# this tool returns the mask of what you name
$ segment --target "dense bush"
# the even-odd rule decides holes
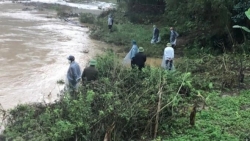
[[[8,121],[4,135],[9,139],[38,140],[71,140],[71,139],[100,141],[104,139],[106,133],[112,134],[112,140],[137,140],[143,137],[150,138],[154,136],[156,122],[167,124],[171,127],[171,122],[175,121],[175,117],[179,116],[178,109],[184,105],[184,103],[192,99],[179,94],[181,87],[191,88],[191,96],[196,90],[191,86],[192,82],[190,78],[190,73],[170,72],[160,69],[147,67],[141,72],[137,70],[132,70],[121,65],[114,53],[106,53],[108,54],[97,57],[98,64],[97,67],[100,73],[100,77],[98,81],[85,84],[80,89],[75,98],[70,97],[66,92],[59,101],[53,104],[45,105],[38,104],[32,105],[21,105],[10,111],[7,120]],[[159,96],[161,94],[161,109],[159,119],[155,120],[157,113],[157,108]],[[160,127],[158,132],[163,132]],[[114,129],[109,129],[114,125]]]
[[[249,113],[249,103],[247,100],[249,97],[249,91],[245,91],[239,96],[230,97],[236,93],[226,93],[219,94],[218,90],[223,86],[228,89],[233,88],[237,85],[237,72],[234,67],[239,67],[239,57],[232,58],[226,55],[221,57],[207,56],[203,55],[202,59],[185,59],[180,63],[176,64],[176,69],[181,71],[170,72],[159,68],[151,68],[147,66],[143,71],[133,70],[122,65],[116,55],[109,51],[108,53],[97,57],[97,68],[99,71],[100,77],[98,81],[87,83],[80,87],[79,92],[73,97],[66,93],[62,95],[59,101],[53,104],[44,104],[20,105],[6,114],[7,120],[6,128],[3,135],[9,139],[36,141],[34,140],[61,140],[68,141],[72,140],[93,141],[100,141],[107,137],[114,141],[141,140],[149,140],[158,135],[160,136],[155,141],[162,137],[169,140],[230,140],[245,139],[249,137],[248,131],[249,127],[243,123],[250,123],[247,116]],[[189,126],[189,118],[190,109],[194,103],[197,107],[197,125],[193,128]],[[245,60],[244,62],[246,71],[250,68]],[[246,60],[248,57],[244,55],[243,59]],[[227,85],[223,85],[230,83],[233,85]],[[157,129],[155,125],[159,125]]]
[[[95,18],[96,18],[93,14],[89,13],[81,13],[80,15],[80,19],[79,19],[81,23],[86,23],[93,24],[95,22]]]

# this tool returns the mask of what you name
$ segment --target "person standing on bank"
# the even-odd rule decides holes
[[[135,40],[133,40],[132,43],[132,47],[129,52],[125,57],[123,63],[125,64],[129,64],[130,61],[131,65],[132,68],[133,58],[138,52],[138,47]]]
[[[152,45],[153,43],[157,43],[160,42],[159,33],[159,29],[155,26],[157,25],[153,25],[153,37],[151,41]]]
[[[82,80],[83,84],[85,82],[93,81],[97,80],[98,76],[98,71],[95,67],[97,63],[96,60],[90,60],[89,64],[90,66],[85,68],[83,71],[82,76]]]
[[[142,70],[143,67],[144,69],[146,60],[146,55],[144,53],[144,48],[143,47],[139,47],[139,52],[134,56],[132,60],[133,60],[133,63],[132,64],[137,66],[139,70]]]
[[[170,27],[170,42],[173,48],[174,47],[176,46],[177,38],[179,35],[174,29],[173,27]]]
[[[173,65],[174,54],[174,50],[171,44],[172,43],[168,43],[166,48],[164,49],[164,53],[162,61],[162,65],[161,65],[164,69],[173,70],[174,66]]]
[[[76,61],[75,63],[75,57],[71,55],[67,58],[68,60],[70,65],[68,69],[67,75],[68,85],[70,91],[77,91],[79,82],[80,82],[81,78],[81,71],[80,67]]]
[[[108,18],[108,28],[110,32],[112,32],[113,20],[111,13]]]

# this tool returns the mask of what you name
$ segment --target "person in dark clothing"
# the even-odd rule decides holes
[[[139,51],[135,56],[133,59],[133,64],[137,66],[139,69],[140,70],[142,70],[143,67],[144,69],[146,60],[146,55],[143,53],[144,51],[143,47],[139,47]]]
[[[173,48],[174,47],[176,46],[177,38],[179,35],[174,29],[173,27],[170,27],[170,42]]]
[[[153,27],[153,37],[151,41],[151,43],[156,43],[160,42],[159,39],[159,30],[156,26],[155,24]]]
[[[97,80],[98,76],[98,70],[94,67],[96,66],[96,62],[95,60],[91,60],[90,62],[90,66],[84,69],[82,75],[82,80],[83,82],[88,81],[86,82],[91,81]]]
[[[114,20],[113,22],[113,20],[112,15],[109,15],[108,20],[108,27],[110,32],[112,32],[112,28]]]

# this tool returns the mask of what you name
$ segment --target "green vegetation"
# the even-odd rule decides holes
[[[109,51],[102,55],[96,57],[98,63],[97,68],[100,74],[99,81],[88,83],[81,87],[77,93],[73,95],[65,92],[58,101],[52,104],[46,104],[20,105],[4,114],[6,121],[6,128],[3,134],[6,138],[19,141],[28,140],[32,141],[41,140],[57,140],[69,141],[73,140],[86,141],[100,141],[106,139],[110,141],[133,141],[137,140],[148,141],[158,141],[163,140],[174,141],[227,140],[234,141],[250,139],[250,123],[249,119],[250,111],[250,101],[249,80],[250,70],[249,42],[247,36],[242,41],[244,33],[231,29],[232,25],[237,24],[248,27],[247,16],[243,16],[249,3],[242,0],[221,0],[200,1],[194,0],[168,0],[165,6],[167,12],[158,11],[153,8],[146,8],[140,5],[155,5],[165,1],[141,0],[131,0],[127,2],[121,2],[117,10],[106,11],[97,17],[90,14],[81,14],[80,22],[93,24],[90,36],[95,39],[104,41],[125,47],[120,48],[120,52],[129,50],[132,39],[136,40],[139,46],[143,46],[149,56],[161,56],[164,47],[168,40],[170,26],[175,26],[180,35],[181,45],[185,46],[185,56],[179,58],[175,65],[177,71],[171,72],[158,68],[147,66],[142,72],[123,66],[114,52]],[[159,26],[162,39],[161,43],[153,45],[150,44],[153,23]],[[113,14],[115,23],[112,34],[108,32],[107,23],[108,14]],[[190,113],[196,113],[194,126],[190,125]],[[160,15],[150,15],[153,10]],[[220,55],[211,55],[219,51]],[[145,12],[137,13],[145,8]]]
[[[185,106],[183,101],[192,101],[191,97],[186,98],[178,93],[178,90],[183,87],[187,88],[191,87],[190,73],[172,72],[168,72],[161,69],[153,68],[148,68],[141,72],[134,70],[132,71],[128,68],[123,67],[116,56],[112,53],[105,54],[107,55],[97,57],[98,65],[98,69],[100,73],[100,79],[96,82],[90,83],[86,86],[81,88],[76,97],[72,99],[67,93],[63,96],[60,101],[54,104],[44,105],[20,105],[16,108],[10,111],[7,118],[8,122],[5,132],[6,137],[12,139],[22,138],[24,140],[69,140],[73,138],[78,138],[78,140],[103,140],[107,129],[114,123],[115,127],[113,131],[112,138],[118,140],[126,140],[139,139],[142,137],[150,138],[153,134],[155,121],[155,117],[158,100],[158,94],[162,93],[161,101],[164,107],[161,113],[161,122],[168,123],[174,119],[170,118],[174,111],[178,114],[177,108]],[[191,95],[195,96],[196,90],[192,87]]]
[[[20,105],[6,114],[6,120],[8,121],[4,135],[7,139],[26,140],[63,140],[68,141],[77,139],[82,141],[89,140],[103,140],[106,136],[115,141],[140,140],[152,140],[157,135],[158,139],[171,140],[243,140],[250,137],[249,132],[250,124],[248,119],[250,103],[249,100],[250,96],[249,91],[241,91],[241,89],[247,89],[247,84],[250,80],[246,79],[241,84],[237,78],[238,72],[232,68],[237,68],[239,64],[237,58],[231,58],[227,55],[220,57],[206,56],[203,54],[201,59],[192,59],[182,58],[182,62],[176,65],[177,71],[173,72],[166,71],[160,68],[154,68],[147,66],[142,72],[125,67],[119,62],[119,58],[113,52],[108,52],[105,54],[97,57],[98,65],[97,67],[100,73],[100,80],[86,84],[86,86],[80,88],[78,93],[73,97],[66,93],[62,96],[59,101],[53,104],[44,104]],[[189,126],[189,115],[194,104],[197,106],[196,126]],[[246,74],[247,74],[250,63],[243,61],[244,64],[247,68]],[[159,103],[161,101],[160,108],[157,108]],[[243,58],[247,60],[248,56]]]
[[[94,15],[90,13],[82,13],[81,12],[80,17],[79,19],[81,23],[86,23],[93,24],[95,21],[96,20]]]
[[[120,48],[118,52],[128,52],[131,47],[131,42],[132,40],[136,40],[138,45],[146,48],[145,53],[149,56],[160,57],[158,56],[162,55],[162,51],[164,47],[167,42],[161,42],[160,44],[152,45],[151,46],[150,40],[151,42],[153,27],[150,25],[141,25],[132,23],[127,20],[124,20],[124,13],[120,12],[109,11],[102,13],[99,17],[98,16],[94,22],[94,24],[91,28],[91,32],[90,37],[97,40],[101,40],[106,42],[108,43],[112,43],[119,46],[123,46],[124,47]],[[109,33],[109,32],[107,24],[107,17],[110,12],[115,14],[114,15],[115,19],[114,20],[115,23],[112,29],[112,33]],[[90,17],[89,14],[84,14],[80,16],[80,21],[83,21],[83,23],[93,23],[93,21],[94,17],[88,18],[86,17]],[[164,31],[161,31],[161,34],[164,34]],[[168,31],[166,30],[165,34]]]
[[[122,46],[119,52],[128,51],[132,39],[136,40],[139,46],[143,46],[147,55],[153,57],[157,57],[161,56],[166,43],[169,42],[169,27],[173,26],[180,35],[177,41],[177,54],[184,53],[192,54],[194,52],[200,51],[212,54],[219,54],[234,51],[234,46],[245,42],[243,33],[238,29],[233,29],[232,25],[238,24],[246,27],[246,29],[249,25],[248,19],[245,15],[245,11],[250,7],[250,1],[238,0],[234,1],[230,0],[224,0],[220,1],[216,0],[205,1],[189,0],[191,1],[181,0],[178,1],[174,0],[167,0],[165,5],[163,0],[154,1],[150,0],[146,1],[142,0],[132,0],[128,1],[123,1],[119,3],[117,10],[104,11],[100,16],[97,17],[92,28],[92,32],[90,36],[94,39],[100,40],[117,45]],[[161,42],[155,45],[149,44],[152,37],[152,25],[156,24],[160,30]],[[107,19],[109,14],[113,14],[114,19],[113,33],[109,33],[107,26]],[[249,35],[247,35],[245,39],[249,39]],[[193,52],[189,53],[190,50],[194,50]]]
[[[196,115],[197,121],[196,126],[192,128],[188,125],[186,117],[178,119],[178,122],[172,124],[179,128],[172,128],[170,134],[172,136],[166,135],[168,136],[161,136],[163,141],[195,141],[224,140],[237,141],[241,140],[245,140],[250,138],[249,130],[250,126],[249,127],[250,123],[248,119],[250,112],[250,105],[249,101],[250,95],[249,91],[242,91],[239,95],[237,94],[233,96],[226,96],[228,95],[222,96],[218,95],[218,93],[210,93],[206,99],[207,103],[207,109],[200,112]],[[164,127],[164,125],[161,126]]]

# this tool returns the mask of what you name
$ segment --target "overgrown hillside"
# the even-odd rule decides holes
[[[249,43],[243,40],[244,35],[241,30],[232,28],[233,25],[240,25],[249,27],[250,23],[244,13],[250,6],[250,2],[246,0],[224,0],[220,1],[216,0],[204,1],[189,0],[191,1],[181,0],[165,0],[167,1],[159,0],[155,1],[151,0],[143,1],[145,0],[131,0],[129,1],[121,1],[118,5],[117,10],[112,10],[104,12],[93,21],[91,22],[95,25],[92,29],[91,37],[94,39],[100,40],[117,45],[123,46],[120,50],[120,52],[129,51],[131,40],[133,39],[137,41],[139,46],[142,46],[146,48],[146,52],[148,56],[158,57],[162,55],[162,52],[167,42],[169,42],[169,29],[172,25],[180,35],[177,41],[177,53],[181,55],[185,54],[187,55],[194,54],[201,51],[207,53],[218,54],[237,51],[236,44]],[[152,37],[153,25],[157,25],[160,30],[161,42],[153,46],[150,41]],[[108,33],[107,20],[109,14],[113,15],[115,24],[112,33]],[[81,22],[88,23],[88,19],[85,19],[86,15],[82,14]],[[249,39],[249,35],[245,34],[246,38]],[[245,51],[249,52],[248,47]]]

